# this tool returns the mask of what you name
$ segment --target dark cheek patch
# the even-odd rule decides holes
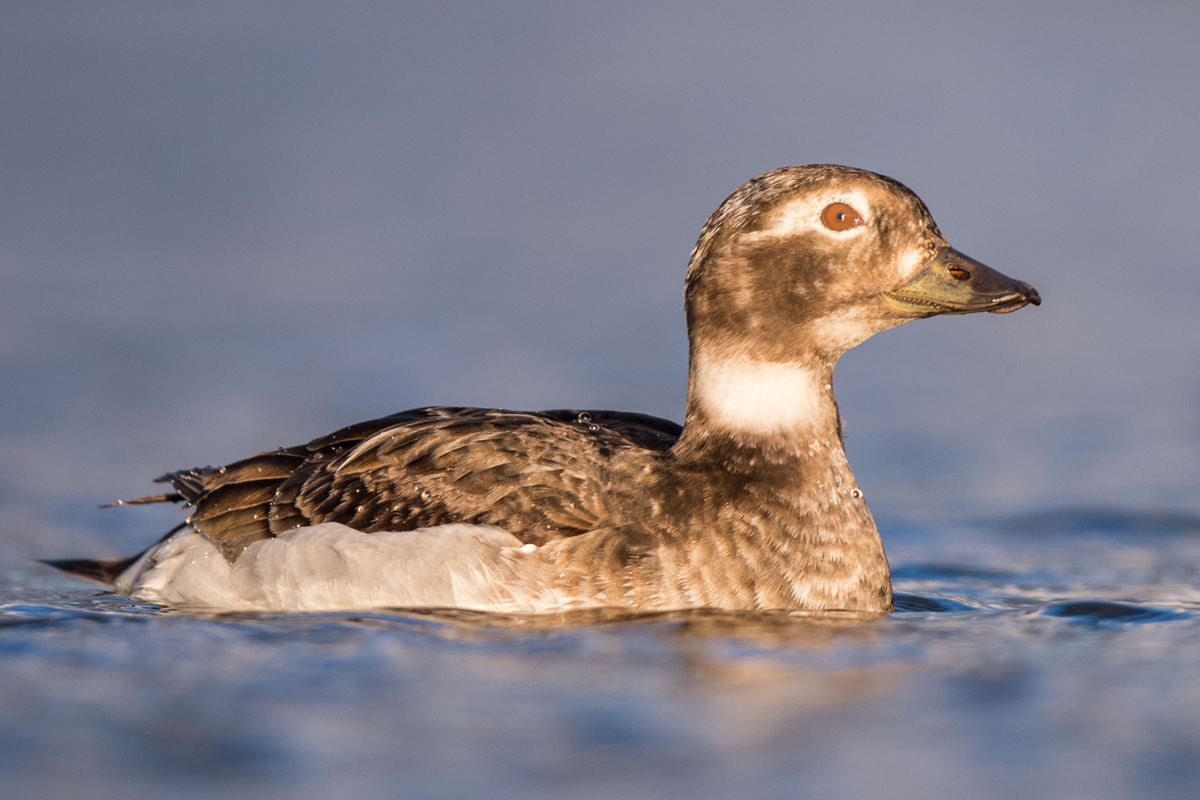
[[[788,240],[772,239],[743,240],[714,255],[704,282],[693,287],[697,292],[691,321],[695,338],[753,347],[764,358],[783,361],[796,357],[797,348],[811,347],[820,336],[821,321],[839,315],[847,306],[860,305],[888,287],[895,277],[895,265],[879,258],[881,239],[893,242],[907,239],[889,225],[882,231],[861,228],[857,235],[836,239],[826,236],[798,236]]]

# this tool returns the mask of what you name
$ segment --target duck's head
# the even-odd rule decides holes
[[[685,293],[693,356],[747,363],[832,363],[844,352],[875,333],[913,319],[942,314],[1006,313],[1041,300],[1033,286],[1007,277],[951,248],[921,200],[898,181],[866,171],[833,165],[784,167],[755,177],[735,191],[709,218],[691,255]]]

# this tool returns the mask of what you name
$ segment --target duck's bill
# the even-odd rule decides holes
[[[1023,307],[1028,304],[1039,305],[1041,301],[1038,292],[1030,284],[1010,278],[982,264],[947,246],[940,249],[930,263],[906,284],[882,296],[893,307],[908,314],[927,316],[943,314],[963,314],[980,312],[1007,313]]]

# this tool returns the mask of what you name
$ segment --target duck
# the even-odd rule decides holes
[[[47,561],[67,573],[103,583],[118,594],[175,607],[227,611],[309,612],[401,608],[540,614],[612,608],[634,613],[700,609],[886,614],[894,608],[889,566],[878,529],[847,461],[832,376],[839,356],[876,333],[919,318],[982,312],[1007,313],[1041,301],[1037,290],[952,249],[919,196],[893,178],[851,167],[821,164],[779,168],[757,175],[734,191],[707,219],[689,258],[684,293],[689,345],[688,388],[684,424],[636,413],[571,408],[536,412],[464,407],[425,407],[355,424],[299,446],[263,452],[221,467],[186,469],[160,477],[172,490],[109,505],[174,502],[192,510],[187,518],[146,550],[130,558]]]

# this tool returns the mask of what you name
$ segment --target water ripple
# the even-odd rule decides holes
[[[1099,627],[1105,627],[1153,622],[1174,621],[1196,618],[1194,613],[1167,608],[1103,600],[1070,600],[1047,605],[1043,611],[1043,615],[1067,618],[1074,623]]]
[[[894,593],[895,611],[900,613],[907,612],[960,612],[976,610],[972,605],[947,598],[901,592]]]

